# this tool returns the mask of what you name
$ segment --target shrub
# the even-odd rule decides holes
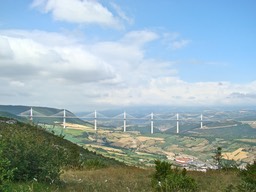
[[[238,186],[239,191],[244,192],[256,192],[256,161],[254,161],[254,163],[250,165],[251,164],[248,164],[245,170],[241,170],[239,174],[240,177],[242,181],[241,182]]]
[[[10,161],[3,156],[2,154],[1,143],[0,144],[0,191],[8,191],[8,184],[11,179],[12,179],[13,175],[13,173],[14,169],[10,169]]]
[[[89,160],[85,160],[82,164],[83,168],[90,169],[97,169],[106,167],[106,165],[103,161],[96,159],[87,159]]]
[[[16,168],[13,172],[13,180],[18,181],[27,181],[35,179],[38,181],[52,183],[58,181],[61,172],[61,168],[67,164],[68,156],[69,154],[67,149],[56,142],[56,140],[43,130],[42,130],[30,125],[22,124],[17,127],[16,125],[7,125],[0,127],[0,132],[2,135],[1,141],[4,145],[2,154],[5,158],[9,160],[9,167],[12,169]]]
[[[166,178],[168,174],[171,174],[172,172],[171,165],[170,163],[165,161],[155,160],[155,167],[156,171],[153,177],[155,180],[160,181]]]
[[[197,190],[197,185],[194,179],[191,178],[186,175],[186,171],[185,169],[181,170],[176,167],[177,168],[172,169],[172,165],[168,162],[156,160],[155,163],[155,167],[156,171],[153,176],[152,181],[152,185],[155,191],[161,191],[167,192],[178,191],[183,192],[181,191],[193,192]]]

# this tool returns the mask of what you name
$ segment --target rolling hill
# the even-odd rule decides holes
[[[36,124],[40,123],[43,124],[53,124],[57,123],[61,124],[63,120],[63,109],[52,108],[48,107],[40,107],[34,106],[33,108],[32,106],[33,112],[33,122]],[[27,106],[6,105],[0,105],[0,115],[6,117],[17,119],[17,120],[25,122],[29,121],[30,111],[31,107]],[[66,122],[84,125],[90,125],[90,123],[84,121],[78,118],[71,112],[67,110],[66,111],[66,116],[67,114]]]
[[[240,122],[239,119],[246,119],[246,117],[254,117],[255,111],[206,111],[205,116],[211,117],[214,121],[205,121],[204,126],[200,129],[200,122],[198,117],[198,113],[188,112],[182,112],[183,119],[180,123],[180,133],[176,134],[176,120],[154,121],[154,134],[150,134],[150,120],[127,120],[127,132],[123,133],[123,120],[107,119],[100,119],[98,122],[98,130],[95,131],[93,125],[76,118],[74,114],[67,110],[68,115],[72,118],[66,120],[66,129],[62,128],[63,114],[63,110],[59,109],[44,107],[32,107],[37,114],[42,114],[46,116],[53,116],[58,113],[60,117],[51,117],[50,120],[42,117],[36,117],[36,113],[33,119],[36,124],[39,124],[50,132],[57,134],[57,135],[64,134],[66,139],[109,157],[112,157],[131,165],[137,165],[152,164],[155,158],[166,159],[174,159],[179,156],[185,157],[188,156],[192,158],[204,161],[210,161],[215,148],[221,146],[226,154],[241,148],[251,153],[248,157],[242,160],[246,162],[251,162],[256,151],[255,143],[256,135],[256,129],[245,122]],[[24,110],[28,111],[31,107],[21,106],[0,106],[0,111],[5,110],[4,114],[16,119],[23,117],[17,116]],[[154,138],[162,138],[164,139],[160,142]],[[141,136],[147,138],[146,140],[141,140]],[[169,115],[165,113],[166,117],[162,116],[163,120]],[[196,118],[197,121],[191,121],[192,118]],[[136,111],[138,117],[140,112]],[[115,112],[110,115],[114,116]]]

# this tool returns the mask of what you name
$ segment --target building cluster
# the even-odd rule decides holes
[[[209,163],[201,162],[203,161],[193,159],[186,157],[178,157],[180,158],[175,158],[175,161],[174,161],[177,166],[182,167],[188,170],[195,171],[199,171],[206,172],[208,170],[214,170],[218,169],[218,167],[217,165],[213,165]]]

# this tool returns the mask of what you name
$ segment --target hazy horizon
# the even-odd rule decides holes
[[[200,114],[206,112],[212,111],[213,112],[232,112],[236,111],[249,110],[256,111],[256,106],[217,106],[219,105],[211,106],[163,106],[157,105],[145,106],[139,105],[135,106],[118,106],[105,108],[99,107],[101,108],[88,108],[84,107],[81,111],[81,106],[78,110],[53,106],[47,106],[37,105],[33,106],[25,105],[11,105],[13,104],[2,105],[0,102],[0,106],[4,106],[6,107],[10,106],[15,107],[27,107],[29,111],[31,107],[32,108],[38,108],[36,107],[49,108],[63,110],[67,110],[77,115],[83,115],[89,113],[94,113],[95,111],[108,114],[108,113],[113,114],[117,114],[125,112],[133,114],[141,115],[141,114],[160,113],[164,114],[171,113],[196,113]]]

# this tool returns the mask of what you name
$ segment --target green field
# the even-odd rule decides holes
[[[171,152],[176,154],[172,158],[180,156],[188,156],[203,161],[208,161],[212,162],[212,155],[217,147],[222,147],[223,152],[232,152],[240,148],[244,148],[248,152],[248,158],[241,159],[238,163],[248,162],[252,162],[256,152],[255,142],[245,142],[248,140],[238,140],[241,139],[252,139],[248,141],[254,141],[255,136],[251,134],[256,130],[252,130],[249,126],[240,124],[241,126],[232,128],[228,128],[204,130],[198,130],[203,134],[199,136],[191,134],[171,134],[163,133],[145,134],[137,132],[128,132],[124,133],[119,131],[110,131],[102,129],[96,132],[94,131],[92,127],[86,130],[81,130],[68,128],[64,130],[61,126],[56,126],[54,129],[47,126],[47,130],[56,132],[54,134],[61,134],[65,135],[65,138],[82,146],[87,145],[93,145],[90,149],[99,153],[105,156],[112,157],[127,164],[139,166],[151,165],[155,159],[168,159],[167,153]],[[121,154],[110,150],[103,149],[102,145],[108,147],[121,150]],[[248,134],[247,136],[239,137],[238,134],[242,130],[247,130],[244,135]],[[146,141],[140,141],[139,137],[146,137]],[[233,133],[229,139],[227,130]],[[162,138],[163,142],[156,141],[155,138]],[[212,137],[213,134],[217,135],[220,134],[220,137]],[[226,133],[226,135],[221,135],[221,133]]]

